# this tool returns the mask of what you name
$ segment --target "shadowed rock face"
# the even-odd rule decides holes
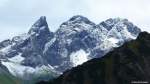
[[[35,66],[40,66],[44,64],[46,64],[46,62],[43,56],[43,52],[45,45],[49,40],[53,38],[53,34],[54,33],[50,32],[46,19],[46,17],[45,16],[41,16],[40,19],[37,20],[32,26],[28,33],[29,39],[28,37],[27,42],[25,46],[25,50],[24,50],[22,55],[25,57],[26,57],[26,58],[22,64],[28,66],[37,67]]]
[[[51,40],[47,38],[52,38],[52,34],[49,30],[48,23],[47,25],[46,17],[45,16],[41,16],[40,19],[35,22],[34,25],[33,24],[31,28],[28,33],[28,34],[32,36],[30,36],[30,41],[32,46],[31,46],[33,51],[35,51],[39,52],[40,55],[44,49],[44,47],[47,41],[48,43],[48,40]]]
[[[131,84],[131,82],[145,82],[150,83],[150,41],[150,34],[146,33],[147,32],[143,32],[141,33],[140,33],[137,39],[126,43],[122,46],[118,48],[114,49],[114,51],[110,52],[103,57],[101,58],[96,58],[89,61],[80,66],[78,66],[69,70],[65,72],[61,76],[54,80],[49,82],[42,82],[38,84]]]

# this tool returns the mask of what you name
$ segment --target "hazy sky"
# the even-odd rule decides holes
[[[109,18],[113,18],[117,17],[126,18],[128,19],[143,30],[149,31],[150,33],[150,23],[149,25],[150,19],[150,0],[0,0],[0,40],[11,37],[12,36],[23,33],[23,32],[27,32],[32,24],[41,16],[46,16],[51,31],[55,31],[59,26],[61,23],[67,20],[71,17],[75,15],[82,15],[88,18],[92,21],[96,23],[100,23],[100,22]]]

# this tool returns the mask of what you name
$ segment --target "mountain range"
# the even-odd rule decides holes
[[[59,76],[65,71],[72,68],[82,64],[83,63],[94,58],[100,58],[117,47],[121,46],[126,42],[130,41],[137,38],[137,37],[141,31],[139,28],[126,19],[116,18],[111,18],[98,24],[96,24],[89,20],[85,17],[84,16],[76,15],[71,18],[67,21],[61,24],[57,31],[52,33],[49,29],[47,21],[45,16],[43,16],[32,25],[29,31],[29,32],[16,36],[11,39],[7,39],[1,42],[0,43],[0,61],[1,65],[5,67],[7,70],[11,75],[24,81],[25,84],[28,84],[28,81],[32,81],[47,80],[52,79]]]

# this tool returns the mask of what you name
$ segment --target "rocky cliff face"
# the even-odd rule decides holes
[[[109,19],[97,25],[92,22],[85,17],[77,15],[68,20],[69,21],[64,22],[56,32],[54,38],[47,43],[46,46],[44,54],[45,57],[51,65],[56,67],[55,69],[62,72],[63,71],[72,67],[75,66],[82,64],[84,62],[93,58],[101,57],[105,55],[107,52],[111,51],[114,47],[118,47],[122,45],[123,43],[131,40],[136,38],[141,31],[138,27],[134,25],[126,19],[114,18],[116,19]],[[106,28],[109,27],[110,29]]]
[[[59,77],[49,82],[41,82],[38,84],[122,84],[141,83],[145,83],[149,84],[150,82],[150,61],[149,63],[150,57],[150,34],[146,33],[147,32],[143,32],[141,33],[140,33],[137,39],[126,43],[122,46],[118,48],[115,49],[104,56],[105,57],[100,58],[96,58],[89,61],[72,69],[65,72]]]

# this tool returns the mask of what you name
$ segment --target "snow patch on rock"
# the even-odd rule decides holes
[[[83,49],[79,49],[81,50],[71,53],[70,58],[70,60],[73,64],[73,66],[81,65],[83,63],[87,61],[88,61],[89,58],[88,57],[89,53],[85,52]]]
[[[19,63],[20,64],[25,58],[21,56],[23,54],[21,53],[20,53],[14,57],[7,59],[10,61],[15,63]]]

